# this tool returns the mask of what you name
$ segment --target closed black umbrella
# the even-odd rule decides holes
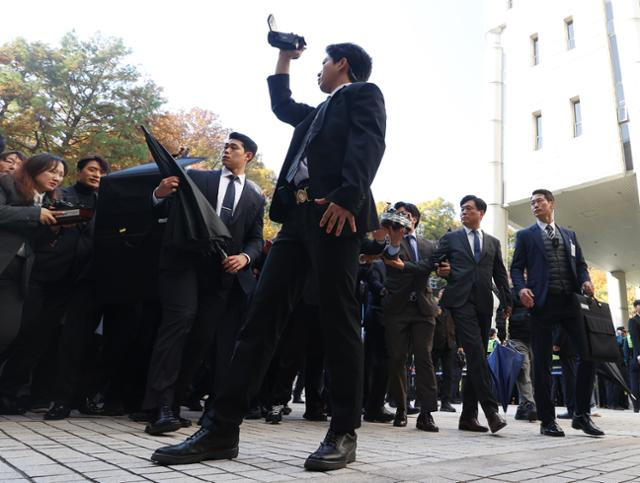
[[[596,365],[597,373],[619,385],[625,391],[630,395],[633,400],[636,399],[628,385],[622,373],[616,363],[610,362],[601,362]]]
[[[189,251],[205,253],[216,251],[225,259],[227,255],[224,250],[225,243],[232,238],[229,231],[207,199],[186,172],[161,143],[154,138],[145,127],[141,127],[151,154],[163,177],[175,176],[179,178],[179,188],[173,196],[163,244],[168,247]]]

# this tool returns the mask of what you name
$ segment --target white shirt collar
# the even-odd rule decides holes
[[[470,235],[473,230],[463,225],[463,227],[468,237]],[[481,229],[479,228],[476,230],[479,236],[482,237],[483,233]]]
[[[34,205],[39,206],[41,206],[43,203],[44,195],[46,194],[42,193],[35,192],[33,200],[34,200]]]
[[[223,167],[221,171],[221,177],[225,177],[229,175],[235,175],[228,168],[224,167]],[[241,185],[243,185],[246,177],[246,174],[240,174],[242,175],[238,175],[239,181]]]
[[[536,222],[539,227],[544,231],[545,231],[547,226],[550,225],[553,227],[554,231],[556,230],[555,222],[552,220],[550,224],[548,224],[543,222],[538,219],[536,219]]]
[[[349,83],[345,83],[340,85],[333,90],[329,95],[329,98],[333,97],[333,95],[343,88],[351,84],[350,81]]]

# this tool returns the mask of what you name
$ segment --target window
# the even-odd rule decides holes
[[[567,45],[567,49],[570,50],[575,48],[575,39],[573,19],[569,18],[565,20],[566,36]]]
[[[538,150],[542,149],[542,116],[540,111],[533,113],[534,140],[534,150]]]
[[[582,132],[581,104],[580,99],[576,97],[576,98],[571,99],[572,110],[573,118],[573,136],[576,137],[581,136]]]
[[[539,63],[539,39],[537,34],[535,34],[531,36],[531,61],[532,65],[538,65]]]

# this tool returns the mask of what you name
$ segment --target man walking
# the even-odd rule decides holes
[[[310,273],[317,278],[321,325],[326,346],[326,368],[329,374],[332,414],[330,427],[320,447],[305,462],[306,469],[323,471],[342,468],[356,458],[356,429],[361,423],[363,357],[356,285],[361,240],[364,234],[378,227],[375,204],[370,188],[383,154],[386,118],[383,96],[376,85],[367,82],[371,71],[371,58],[360,46],[346,43],[330,45],[318,79],[319,88],[330,97],[316,108],[293,101],[289,87],[290,60],[299,57],[302,51],[280,51],[275,74],[268,79],[273,111],[279,119],[295,127],[291,144],[279,176],[270,210],[271,219],[283,224],[264,265],[245,323],[239,335],[224,386],[215,396],[212,406],[203,419],[202,429],[181,444],[160,448],[152,455],[152,460],[165,464],[191,463],[208,459],[234,458],[238,453],[239,426],[252,398],[256,394],[290,313],[300,298],[306,277]]]
[[[483,200],[473,195],[467,195],[460,201],[462,228],[445,234],[440,240],[435,259],[446,258],[450,262],[451,270],[441,303],[450,310],[456,325],[456,331],[459,343],[463,347],[467,362],[467,375],[463,398],[463,406],[458,429],[467,431],[495,433],[506,426],[506,422],[498,412],[498,404],[492,393],[488,366],[486,359],[486,352],[493,309],[492,281],[495,282],[502,302],[505,307],[505,318],[510,315],[511,305],[507,273],[503,263],[499,241],[480,229],[481,220],[486,212],[487,206]],[[489,427],[482,426],[478,421],[478,401],[484,411]]]
[[[640,300],[635,300],[633,304],[635,312],[634,316],[628,320],[628,333],[626,337],[628,372],[629,373],[630,387],[632,393],[636,398],[633,402],[633,408],[636,413],[640,412]]]
[[[594,291],[581,250],[574,232],[554,223],[555,198],[548,189],[533,190],[530,202],[531,209],[537,220],[535,224],[517,232],[511,272],[514,289],[524,306],[531,310],[532,343],[534,366],[534,394],[542,435],[561,437],[565,434],[557,423],[551,391],[551,368],[553,339],[552,332],[554,324],[560,325],[567,334],[568,341],[577,347],[579,339],[579,314],[574,306],[572,294],[581,291],[593,296]],[[592,421],[589,413],[595,373],[594,363],[578,359],[575,386],[575,413],[572,420],[572,427],[594,436],[605,435]]]

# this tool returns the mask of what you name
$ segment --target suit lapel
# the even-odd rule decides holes
[[[534,241],[542,253],[545,259],[547,259],[546,249],[545,249],[542,230],[540,228],[537,223],[531,226],[532,237]]]
[[[466,230],[462,228],[458,231],[459,235],[459,240],[461,244],[462,242],[463,248],[463,249],[469,258],[475,263],[475,261],[469,242]]]
[[[482,260],[487,253],[489,244],[493,242],[490,236],[486,234],[483,230],[482,232],[483,236],[482,241],[481,255],[480,260]]]
[[[411,247],[406,237],[403,237],[400,246],[400,254],[401,256],[404,260],[413,262],[413,259]]]
[[[221,172],[222,171],[218,170],[212,172],[211,177],[210,175],[207,179],[206,191],[207,190],[206,196],[215,211],[217,207],[217,202],[219,186],[220,182]]]
[[[316,112],[314,119],[309,127],[310,131],[308,139],[307,144],[311,143],[321,130],[323,126],[327,111],[331,98],[326,100],[317,107]]]
[[[245,177],[245,181],[244,183],[242,192],[237,204],[234,210],[232,218],[230,224],[234,224],[238,220],[240,219],[241,214],[244,210],[249,201],[249,196],[250,198],[252,188],[248,186],[249,181]]]

